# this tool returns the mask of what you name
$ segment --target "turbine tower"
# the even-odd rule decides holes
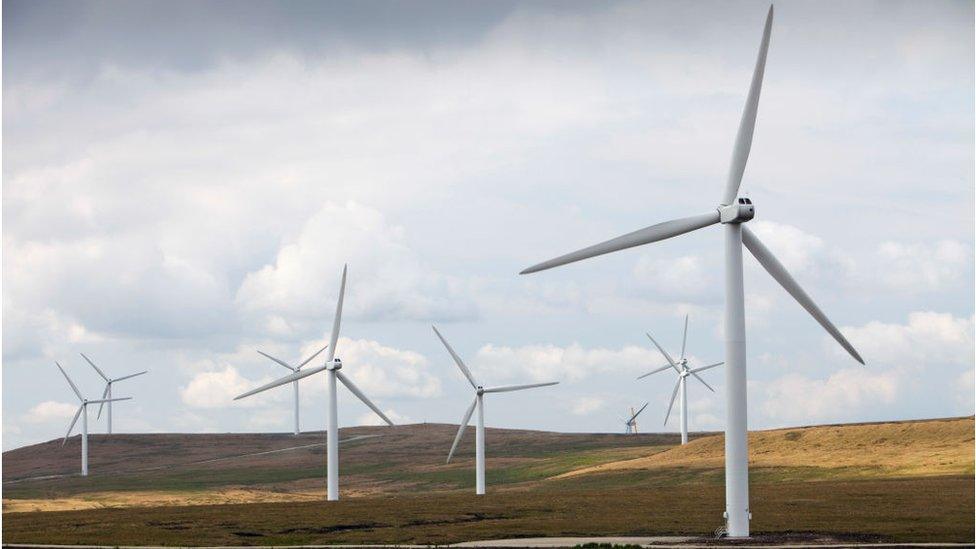
[[[80,401],[80,405],[70,424],[67,432],[62,443],[62,447],[65,445],[79,417],[82,416],[81,453],[81,476],[88,476],[88,435],[87,406],[90,404],[127,400],[132,397],[113,398],[90,400],[84,398],[76,386],[58,362],[55,363]]]
[[[102,397],[104,401],[100,403],[96,419],[99,419],[106,402],[108,403],[107,408],[107,434],[112,435],[112,384],[116,382],[135,377],[148,373],[148,370],[112,379],[105,375],[105,373],[95,365],[93,361],[83,353],[79,353],[85,359],[105,381],[106,385]]]
[[[298,365],[294,367],[283,361],[259,350],[256,351],[263,356],[284,367],[294,372],[299,372],[301,368],[311,361],[329,346],[327,345],[320,349]],[[292,382],[294,395],[294,435],[300,435],[299,400],[299,382],[297,380]]]
[[[726,512],[726,529],[729,537],[748,537],[750,516],[748,490],[746,362],[742,252],[743,244],[761,265],[850,355],[863,365],[863,360],[854,348],[792,277],[779,261],[745,224],[754,217],[754,206],[749,198],[736,198],[751,147],[774,10],[770,6],[750,87],[735,142],[726,188],[718,206],[711,212],[661,223],[567,254],[525,269],[522,274],[532,273],[588,258],[666,239],[719,223],[724,224],[725,276],[725,302],[726,420],[725,446]]]
[[[483,495],[485,491],[485,440],[483,395],[489,393],[508,392],[555,385],[559,382],[553,382],[486,388],[477,382],[470,371],[461,359],[436,328],[432,326],[434,331],[471,385],[475,392],[474,400],[466,411],[460,423],[459,428],[445,463],[449,463],[461,439],[475,409],[477,407],[478,417],[476,431],[476,495]]]
[[[327,371],[328,392],[327,470],[328,501],[338,500],[338,441],[337,392],[336,379],[340,382],[389,425],[394,424],[375,404],[371,402],[353,382],[341,372],[342,362],[335,354],[339,333],[347,270],[344,264],[334,321],[328,348],[328,358],[325,365],[296,372],[272,382],[237,396],[234,400],[238,400],[312,375],[322,371]]]
[[[681,441],[682,445],[687,444],[688,438],[687,388],[686,383],[688,375],[695,376],[705,387],[714,393],[714,389],[701,378],[697,373],[724,364],[720,362],[693,369],[688,367],[688,360],[685,355],[688,325],[688,317],[686,314],[680,358],[676,361],[667,353],[649,333],[646,334],[668,362],[668,364],[638,377],[638,380],[668,369],[674,369],[679,376],[673,391],[664,423],[666,426],[676,397],[680,393],[681,397],[679,406]]]
[[[643,406],[635,413],[633,407],[631,407],[630,412],[631,414],[629,419],[622,421],[625,425],[625,434],[637,434],[637,424],[636,419],[639,414],[649,405],[646,401]]]

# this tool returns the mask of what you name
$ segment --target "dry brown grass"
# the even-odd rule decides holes
[[[974,417],[921,421],[821,426],[749,432],[750,467],[818,468],[831,470],[842,476],[895,477],[918,476],[974,475]],[[691,441],[689,444],[644,457],[582,468],[559,475],[554,478],[568,478],[587,474],[634,469],[687,468],[721,468],[724,462],[724,437],[720,434]]]

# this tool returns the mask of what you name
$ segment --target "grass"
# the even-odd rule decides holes
[[[452,543],[466,540],[548,536],[582,536],[703,535],[711,532],[720,524],[724,498],[722,485],[717,483],[650,487],[639,483],[614,489],[549,491],[495,491],[481,497],[465,493],[352,498],[335,503],[320,502],[229,505],[4,514],[3,539],[8,543],[199,545],[367,543]],[[756,533],[804,532],[855,535],[863,539],[899,541],[960,542],[973,541],[973,478],[964,476],[850,481],[790,482],[752,485],[753,528]]]

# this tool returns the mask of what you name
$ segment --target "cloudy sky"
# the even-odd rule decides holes
[[[6,1],[3,14],[3,448],[62,437],[76,402],[53,362],[59,360],[91,399],[101,394],[101,382],[78,354],[84,351],[112,376],[150,368],[151,374],[117,385],[116,394],[137,397],[115,409],[117,431],[282,431],[290,428],[290,392],[286,388],[235,404],[232,396],[287,372],[255,353],[260,349],[294,362],[323,344],[331,326],[341,266],[350,268],[340,349],[347,374],[399,422],[458,422],[472,395],[429,326],[436,324],[485,384],[562,380],[558,387],[488,399],[488,426],[574,431],[621,431],[624,409],[650,401],[641,429],[661,430],[674,376],[634,377],[663,363],[643,334],[648,330],[677,353],[684,314],[690,314],[689,357],[699,365],[722,359],[722,239],[718,227],[528,277],[515,274],[532,263],[660,221],[708,211],[719,201],[768,3],[760,2],[96,2]],[[868,366],[857,365],[753,260],[745,258],[750,427],[962,415],[974,413],[974,15],[972,2],[778,2],[757,129],[742,188],[758,208],[752,227],[860,350]],[[704,374],[717,392],[690,384],[691,428],[722,429],[724,371]],[[325,424],[324,377],[303,381],[303,427],[320,430]],[[369,410],[341,391],[340,425],[373,423]]]

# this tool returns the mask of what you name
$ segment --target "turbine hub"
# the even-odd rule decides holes
[[[749,198],[737,198],[732,204],[719,206],[718,210],[720,214],[720,222],[724,224],[733,223],[742,223],[751,220],[754,216],[754,206]]]
[[[342,363],[340,358],[336,357],[328,364],[328,368],[326,369],[333,370],[338,370],[342,368]]]
[[[476,394],[479,396],[483,395],[485,391],[483,387],[482,386],[478,386],[476,389]]]

